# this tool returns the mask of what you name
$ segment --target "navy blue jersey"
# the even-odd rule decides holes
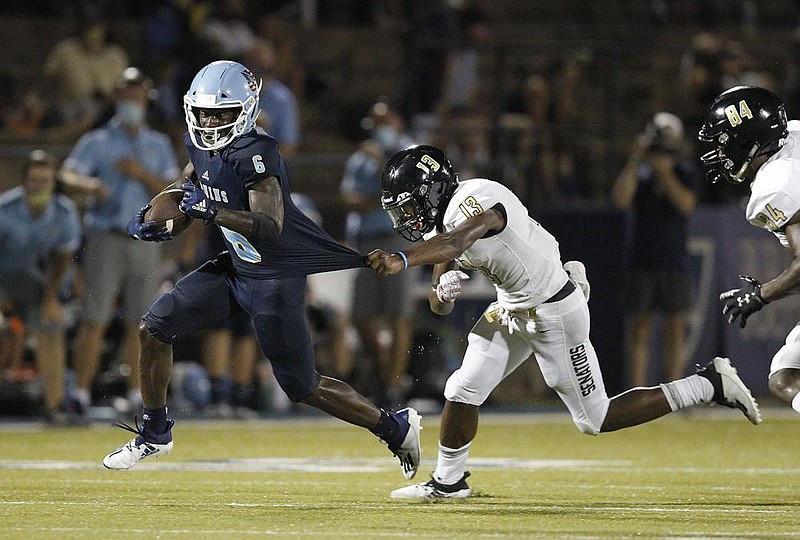
[[[218,152],[200,150],[193,145],[188,134],[184,134],[184,141],[201,187],[209,198],[219,207],[234,210],[250,210],[247,190],[259,181],[272,176],[277,177],[282,190],[284,210],[284,224],[280,237],[274,241],[248,239],[238,232],[220,227],[234,263],[235,271],[244,276],[266,279],[302,276],[310,274],[364,266],[364,255],[338,243],[292,203],[290,184],[285,165],[279,154],[277,141],[260,129],[256,128],[234,140],[231,144]]]

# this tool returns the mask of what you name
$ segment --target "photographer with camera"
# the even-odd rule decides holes
[[[683,123],[677,116],[666,112],[657,112],[648,124],[644,132],[638,135],[627,163],[613,186],[612,199],[615,207],[629,211],[629,223],[633,228],[628,252],[628,262],[624,285],[624,300],[628,318],[628,347],[629,383],[636,387],[648,384],[650,335],[653,330],[655,315],[660,314],[662,357],[664,361],[656,380],[673,380],[683,376],[686,364],[685,350],[686,312],[691,303],[692,282],[688,267],[687,237],[689,216],[697,205],[696,172],[693,162],[683,157],[685,147]]]

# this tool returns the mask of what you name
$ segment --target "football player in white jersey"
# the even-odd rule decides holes
[[[791,250],[793,258],[781,274],[764,283],[750,276],[740,276],[744,282],[742,287],[721,293],[724,313],[732,325],[738,318],[740,327],[744,328],[749,317],[769,303],[800,291],[800,173],[800,121],[788,121],[782,100],[766,89],[749,86],[739,86],[727,90],[717,97],[706,113],[704,124],[699,133],[699,140],[714,144],[714,149],[700,157],[712,182],[724,179],[735,184],[751,182],[751,194],[745,215],[751,224],[772,231],[783,246]],[[784,345],[772,359],[769,375],[769,387],[772,393],[800,413],[800,323],[788,335]]]
[[[762,420],[756,402],[727,359],[716,358],[690,377],[648,388],[638,387],[612,398],[607,396],[597,356],[589,338],[588,283],[583,265],[575,260],[562,265],[557,239],[528,215],[528,210],[510,190],[495,181],[479,178],[460,181],[444,153],[434,146],[412,146],[394,155],[385,166],[382,178],[382,205],[389,214],[398,233],[412,241],[425,241],[403,252],[372,251],[367,262],[379,275],[393,275],[415,265],[434,264],[429,301],[433,313],[450,314],[466,275],[456,267],[478,271],[494,284],[497,296],[471,330],[462,364],[449,378],[443,391],[446,400],[441,420],[437,464],[431,480],[392,491],[392,498],[468,497],[471,493],[465,469],[470,445],[477,432],[479,407],[502,380],[534,353],[545,380],[567,406],[579,431],[592,435],[644,423],[684,407],[711,402],[740,409],[754,425]]]

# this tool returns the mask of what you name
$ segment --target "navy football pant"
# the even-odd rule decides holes
[[[262,351],[271,363],[276,380],[292,401],[300,401],[309,396],[320,383],[320,374],[316,371],[312,343],[305,311],[306,277],[278,279],[255,279],[234,274],[229,254],[224,253],[179,280],[172,290],[159,297],[142,318],[151,333],[162,341],[172,344],[178,339],[203,329],[215,326],[231,317],[236,310],[244,309],[250,316]]]

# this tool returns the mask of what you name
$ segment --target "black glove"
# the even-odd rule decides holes
[[[739,275],[739,278],[745,281],[745,285],[741,288],[729,290],[720,294],[719,298],[723,303],[723,314],[728,316],[728,323],[732,325],[738,316],[740,319],[740,327],[744,329],[748,317],[759,310],[768,303],[761,295],[761,283],[753,277]]]
[[[148,204],[141,208],[135,216],[131,218],[126,228],[129,235],[134,238],[139,240],[160,242],[170,240],[173,238],[171,233],[164,227],[159,227],[155,221],[144,221],[144,216],[150,205]]]

